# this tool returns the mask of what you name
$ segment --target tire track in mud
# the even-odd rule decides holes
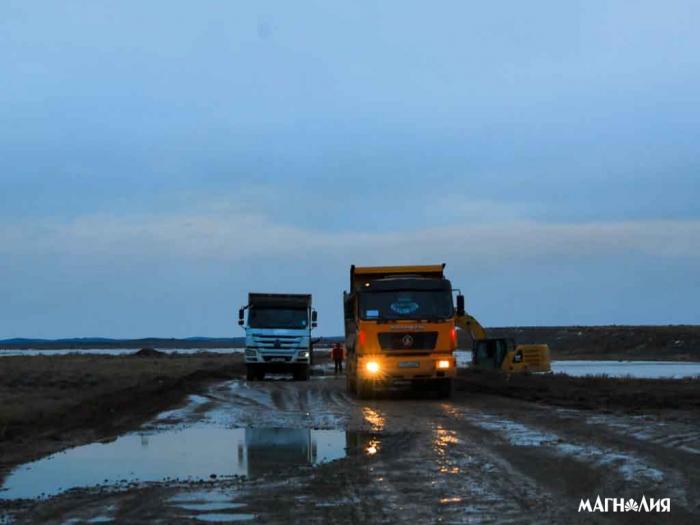
[[[219,387],[216,393],[218,404],[211,412],[220,414],[228,412],[227,426],[260,427],[337,429],[343,427],[349,411],[349,401],[345,394],[338,392],[329,392],[324,380],[313,380],[306,382],[276,380],[264,382],[253,382],[235,381],[228,383],[226,388]]]
[[[395,518],[401,516],[419,521],[460,523],[474,521],[523,522],[523,512],[537,512],[540,517],[553,516],[551,500],[531,479],[522,476],[498,455],[463,436],[446,409],[453,405],[449,402],[403,400],[393,401],[381,400],[358,404],[354,424],[378,433],[379,442],[376,460],[371,469],[370,481],[377,501],[389,506]],[[386,447],[382,442],[385,436],[412,435],[411,446],[395,454],[385,455]]]
[[[618,432],[626,426],[621,422],[626,416],[616,416],[618,429],[604,426],[606,415],[597,415],[590,418],[587,414],[571,410],[563,411],[565,418],[560,413],[535,405],[524,404],[508,412],[498,407],[487,412],[461,407],[451,414],[455,419],[493,434],[494,440],[488,445],[540,484],[569,497],[570,503],[599,494],[609,497],[627,497],[638,498],[643,494],[655,497],[671,497],[676,504],[677,516],[689,518],[690,514],[698,511],[696,505],[700,476],[697,462],[692,466],[674,450],[666,450],[639,440],[628,432]]]
[[[674,428],[669,428],[668,424],[651,415],[621,417],[608,414],[590,416],[586,419],[588,423],[605,425],[617,433],[625,436],[652,443],[655,445],[675,451],[681,451],[700,456],[700,429],[682,422],[674,422]]]

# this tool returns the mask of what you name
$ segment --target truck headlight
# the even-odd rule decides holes
[[[368,361],[365,366],[366,370],[368,373],[373,375],[378,373],[380,368],[379,363],[375,361]]]
[[[439,360],[437,363],[437,368],[442,369],[446,369],[450,367],[450,363],[449,360]]]
[[[298,357],[301,358],[308,358],[309,356],[309,352],[307,351],[301,351],[298,353]]]

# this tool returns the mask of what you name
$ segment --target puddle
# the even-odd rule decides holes
[[[700,376],[700,363],[673,362],[661,361],[601,361],[572,360],[568,361],[552,361],[552,370],[556,373],[563,373],[573,376],[592,376],[605,375],[611,377],[622,377],[666,379],[674,379],[694,377]]]
[[[250,521],[255,518],[255,514],[238,514],[215,513],[211,514],[206,514],[191,516],[189,517],[197,521],[208,522],[220,522],[243,521]]]
[[[256,515],[240,511],[247,506],[243,503],[231,501],[230,494],[214,491],[196,491],[194,492],[187,492],[176,495],[169,499],[169,503],[175,508],[187,512],[191,512],[185,516],[191,520],[207,522],[218,522],[249,521],[255,518]]]
[[[178,503],[174,506],[181,509],[193,511],[220,511],[238,507],[243,507],[244,505],[239,503],[217,502],[205,502],[203,503]]]
[[[240,476],[253,477],[287,468],[316,465],[346,457],[348,447],[355,449],[360,438],[358,434],[338,430],[241,428],[229,429],[207,425],[196,425],[188,428],[146,434],[133,433],[122,436],[111,442],[91,444],[74,448],[19,467],[9,475],[0,493],[0,499],[34,498],[54,495],[73,488],[136,482],[149,482],[169,480],[208,480],[224,477]]]

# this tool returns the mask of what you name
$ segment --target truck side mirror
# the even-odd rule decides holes
[[[457,302],[457,315],[461,316],[465,314],[465,300],[464,295],[460,294],[456,296]]]
[[[242,307],[238,312],[238,324],[241,326],[245,325],[244,324],[244,310]]]
[[[312,311],[311,316],[312,324],[312,328],[317,326],[317,317],[318,319],[317,311],[313,310]]]

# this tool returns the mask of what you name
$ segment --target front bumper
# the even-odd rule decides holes
[[[245,348],[244,360],[245,364],[252,364],[269,367],[280,367],[284,365],[308,365],[310,361],[309,351],[305,349],[301,349],[292,352],[286,351],[283,352],[270,349]]]
[[[436,380],[452,378],[456,376],[457,370],[455,357],[451,354],[432,354],[428,356],[415,356],[407,355],[397,356],[375,355],[360,356],[358,360],[358,368],[357,373],[362,380],[371,380],[374,384],[395,385],[406,384],[417,385],[422,382],[432,383]],[[439,367],[440,362],[447,362],[448,367]]]

